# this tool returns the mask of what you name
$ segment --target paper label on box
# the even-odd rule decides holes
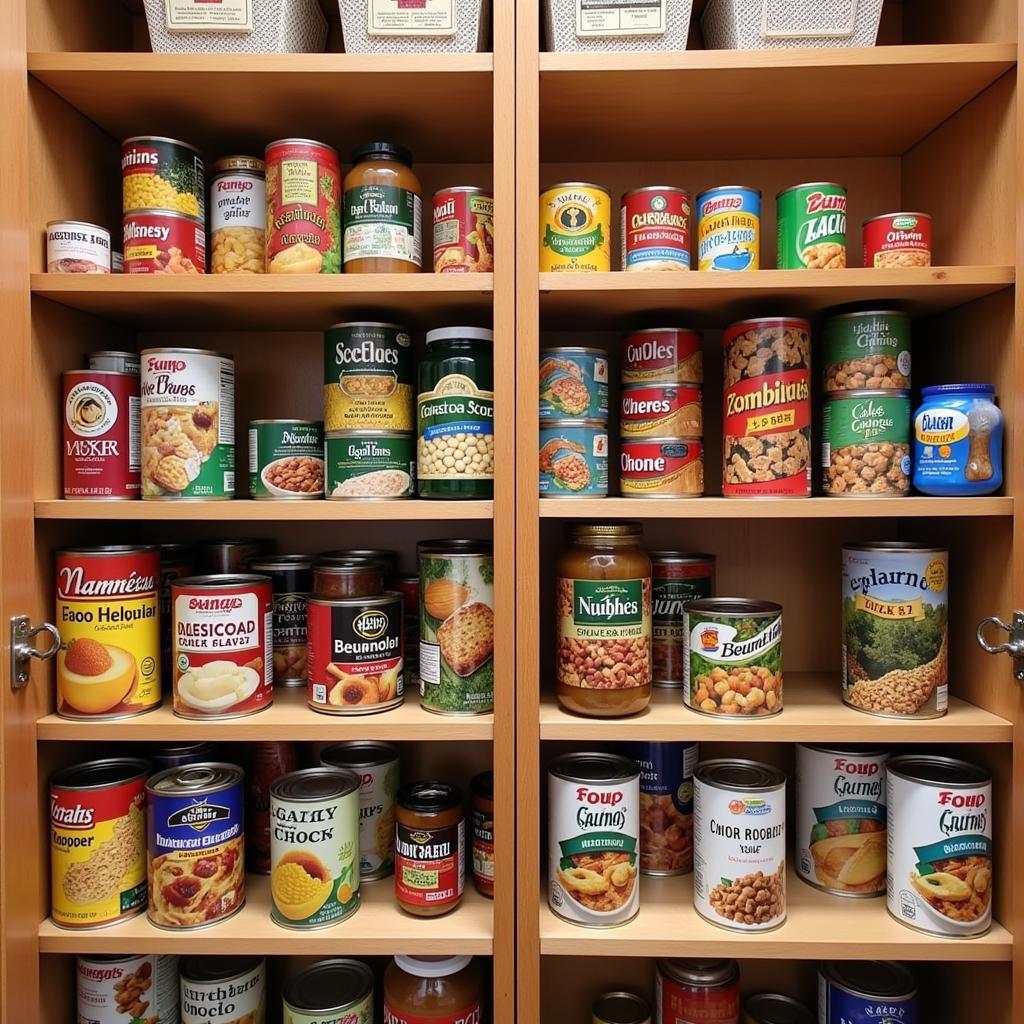
[[[165,0],[165,24],[168,31],[189,32],[193,31],[222,32],[253,32],[252,0]]]
[[[455,4],[457,0],[367,0],[367,31],[370,36],[429,36],[433,37],[454,36],[457,30]]]
[[[576,0],[576,35],[581,38],[598,37],[665,34],[666,28],[666,0]]]

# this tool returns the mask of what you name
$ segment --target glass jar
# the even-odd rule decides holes
[[[456,786],[441,781],[424,781],[405,785],[398,791],[396,804],[395,881],[396,898],[400,907],[410,914],[421,917],[439,916],[453,910],[462,899],[464,884],[465,825],[461,790]]]
[[[347,598],[368,597],[381,594],[384,589],[384,577],[381,567],[368,559],[354,557],[346,560],[339,559],[327,564],[317,564],[313,566],[313,596],[317,598]]]
[[[422,186],[412,167],[413,160],[409,150],[390,142],[374,142],[357,148],[353,153],[354,166],[345,177],[343,209],[344,218],[343,251],[344,273],[417,273],[422,267]]]
[[[481,1022],[484,990],[482,971],[474,959],[468,955],[416,957],[399,955],[387,967],[384,977],[384,1019],[391,1024],[456,1024],[460,1022]]]
[[[471,779],[470,786],[473,799],[472,818],[472,840],[471,845],[473,878],[476,889],[484,896],[494,898],[494,803],[493,799],[494,781],[493,771],[486,771],[476,775]]]
[[[346,564],[354,560],[368,560],[379,564],[386,582],[395,576],[397,570],[398,556],[396,551],[389,549],[340,549],[321,553],[316,560],[318,564],[326,565],[335,564]]]
[[[494,459],[493,362],[493,332],[483,328],[453,327],[428,331],[426,337],[428,352],[419,369],[419,392],[417,402],[417,474],[419,496],[425,498],[470,499],[489,499],[493,497]]]
[[[595,717],[617,717],[638,713],[648,706],[652,691],[652,648],[651,560],[638,544],[643,528],[637,523],[579,524],[567,526],[568,546],[558,561],[556,576],[557,656],[556,679],[558,701],[568,711]]]

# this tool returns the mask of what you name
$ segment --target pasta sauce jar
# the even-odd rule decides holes
[[[481,1024],[484,988],[482,971],[475,960],[467,955],[417,957],[398,955],[386,969],[384,977],[384,1024]]]
[[[738,1024],[740,1017],[740,987],[738,962],[732,959],[659,959],[657,963],[655,987],[655,1024],[688,1024],[692,1021],[702,1024]]]
[[[395,886],[397,903],[406,912],[419,917],[440,916],[455,908],[461,900],[464,889],[465,857],[465,824],[461,789],[442,781],[423,781],[402,786],[397,795],[395,856]]]
[[[473,777],[470,786],[473,798],[472,821],[472,842],[471,846],[473,879],[476,888],[484,896],[493,897],[495,869],[494,858],[494,779],[492,771],[485,771]]]

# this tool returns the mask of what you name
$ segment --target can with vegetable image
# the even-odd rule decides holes
[[[137,136],[123,140],[121,152],[122,187],[122,213],[143,209],[158,209],[183,214],[203,222],[205,218],[205,174],[203,161],[199,150],[187,143],[172,138]]]

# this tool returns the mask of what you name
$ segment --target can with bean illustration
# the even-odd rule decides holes
[[[906,313],[890,310],[877,310],[842,314],[828,318],[824,330],[824,392],[868,389],[907,390],[911,389],[911,331],[910,318]]]
[[[609,374],[607,353],[602,349],[577,346],[542,349],[539,372],[540,388],[539,416],[541,420],[586,419],[607,420],[609,408],[608,393]]]
[[[323,425],[320,421],[278,419],[251,420],[248,434],[249,446],[249,478],[250,496],[255,499],[305,499],[322,498],[324,493]]]
[[[230,156],[219,159],[214,165],[210,189],[210,269],[213,274],[261,274],[265,273],[266,221],[266,203],[265,172],[263,160],[247,156]]]
[[[601,420],[564,420],[542,423],[540,429],[539,472],[539,492],[542,497],[607,497],[609,482],[608,457],[608,435],[606,423]]]
[[[822,445],[823,487],[826,495],[848,497],[899,497],[909,493],[911,465],[911,414],[909,391],[878,390],[836,392],[826,396],[822,417]]]

